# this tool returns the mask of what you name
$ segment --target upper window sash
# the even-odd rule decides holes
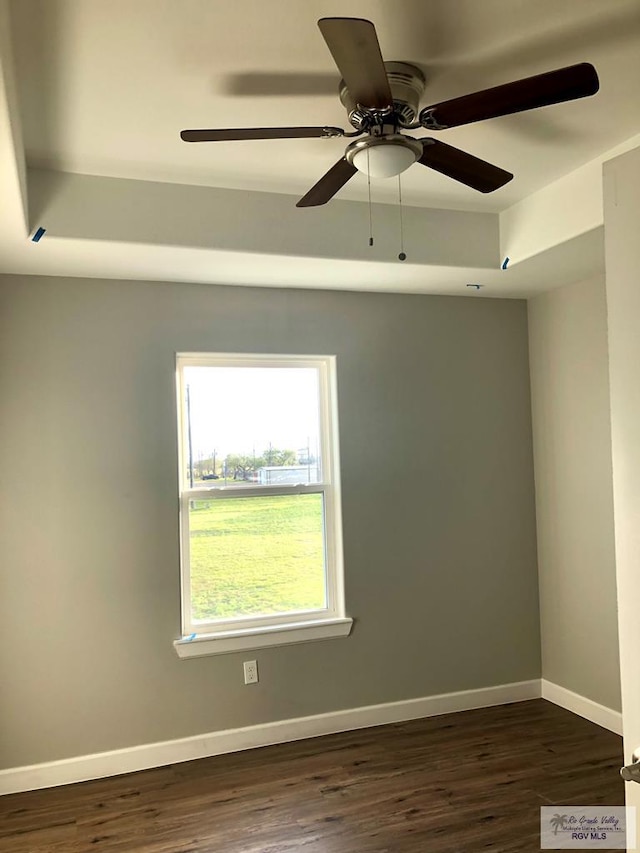
[[[334,448],[337,444],[337,402],[334,398],[335,382],[331,383],[330,378],[335,370],[335,356],[313,355],[302,356],[240,354],[176,353],[179,416],[179,481],[181,494],[192,491],[187,474],[188,454],[188,424],[184,367],[214,367],[312,369],[317,371],[319,392],[319,437],[321,466],[318,481],[309,485],[329,487],[336,484],[338,473],[334,456]],[[228,485],[216,486],[213,482],[204,488],[208,491],[236,488]],[[255,494],[253,483],[241,487]]]

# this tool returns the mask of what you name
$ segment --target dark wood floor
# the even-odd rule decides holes
[[[623,784],[618,773],[622,758],[621,738],[542,700],[527,702],[357,731],[217,757],[96,781],[0,798],[0,852],[5,853],[293,853],[450,853],[488,850],[506,853],[540,850],[539,825],[540,805],[623,805]]]

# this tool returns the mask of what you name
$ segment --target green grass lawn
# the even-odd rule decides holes
[[[220,499],[211,501],[194,501],[190,513],[190,528],[192,619],[204,620],[322,608],[325,604],[322,494],[310,494]]]

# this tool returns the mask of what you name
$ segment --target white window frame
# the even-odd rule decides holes
[[[178,410],[178,440],[182,637],[173,643],[180,657],[190,657],[345,636],[350,633],[353,620],[345,615],[337,409],[336,358],[330,355],[274,355],[226,353],[177,353],[176,368]],[[204,624],[194,624],[191,617],[189,502],[195,500],[232,499],[242,497],[289,494],[323,494],[324,509],[326,607],[320,610],[291,612],[266,616],[227,618]],[[318,370],[319,392],[321,479],[320,483],[240,487],[221,485],[191,488],[186,476],[188,463],[186,435],[187,421],[184,368],[190,366],[204,367],[291,368],[310,368]]]

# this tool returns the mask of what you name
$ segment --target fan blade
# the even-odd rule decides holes
[[[356,173],[357,169],[343,157],[310,189],[304,197],[297,202],[296,207],[308,207],[322,205],[329,201],[348,181],[352,176]]]
[[[190,142],[231,141],[292,138],[308,138],[321,137],[325,138],[342,136],[346,133],[340,128],[323,126],[325,127],[287,127],[212,129],[182,130],[180,134],[183,141]]]
[[[318,25],[349,92],[356,103],[368,109],[384,109],[393,105],[393,100],[374,25],[369,20],[354,18],[323,18],[318,21]]]
[[[470,187],[484,193],[495,191],[513,179],[512,174],[474,156],[449,145],[433,139],[421,139],[423,146],[423,153],[418,162]]]
[[[420,110],[419,121],[423,126],[433,130],[439,130],[572,100],[595,94],[599,88],[598,74],[590,63],[580,63],[443,102]]]

